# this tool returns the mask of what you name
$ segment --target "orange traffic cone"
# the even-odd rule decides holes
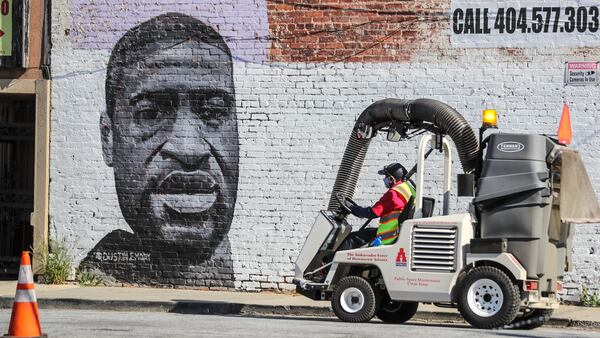
[[[563,110],[561,118],[559,125],[558,134],[558,141],[560,144],[569,145],[572,139],[572,134],[570,116],[570,110],[568,105],[564,102]]]
[[[41,329],[38,310],[37,302],[35,294],[33,278],[29,253],[25,251],[22,254],[21,262],[16,293],[13,305],[8,334],[3,337],[46,337],[46,335],[41,333]]]

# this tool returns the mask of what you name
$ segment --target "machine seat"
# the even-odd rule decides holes
[[[433,214],[434,209],[435,205],[435,199],[430,197],[423,197],[423,206],[422,208],[423,218],[431,217]]]
[[[414,196],[411,196],[401,213],[399,214],[398,219],[398,223],[401,224],[408,219],[412,218],[414,214],[414,206],[413,208],[414,200]]]
[[[398,220],[400,224],[406,220],[414,218],[414,214],[415,210],[413,206],[414,202],[414,196],[411,196],[407,205],[401,214],[399,215]],[[423,218],[432,217],[435,205],[435,199],[430,197],[423,197],[422,212]],[[404,211],[408,209],[408,215],[404,216]]]

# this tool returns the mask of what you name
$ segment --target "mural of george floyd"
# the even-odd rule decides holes
[[[214,255],[215,250],[223,241],[230,227],[236,200],[238,173],[238,141],[231,53],[221,36],[209,26],[192,17],[181,14],[170,13],[155,17],[129,30],[114,46],[107,67],[106,85],[106,109],[100,117],[100,130],[104,159],[107,165],[114,168],[115,184],[122,216],[134,232],[115,230],[102,239],[88,254],[81,267],[88,270],[96,268],[122,281],[133,283],[167,283],[174,277],[161,271],[196,272],[231,269],[230,258],[226,255]]]
[[[599,86],[565,86],[565,62],[600,61],[600,33],[591,26],[572,30],[540,30],[531,22],[532,31],[492,17],[501,9],[520,13],[522,5],[514,1],[390,1],[186,0],[145,3],[131,0],[57,0],[52,2],[52,73],[50,232],[52,239],[65,243],[79,271],[88,271],[114,283],[252,290],[265,289],[292,289],[293,264],[319,210],[325,209],[346,142],[356,117],[372,102],[389,97],[410,99],[429,97],[448,103],[464,115],[474,129],[479,127],[482,109],[498,109],[500,131],[555,134],[564,101],[570,104],[574,134],[573,146],[582,152],[596,191],[600,193],[599,109],[595,101]],[[380,139],[374,140],[360,177],[356,200],[365,206],[375,201],[385,190],[376,171],[393,160],[410,167],[416,162],[417,139],[395,144]],[[600,262],[598,258],[600,225],[577,225],[574,237],[573,271],[568,275],[566,299],[577,299],[581,283],[600,289]],[[434,154],[428,170],[426,194],[441,200],[442,158]],[[452,195],[451,212],[465,212],[469,199]],[[476,22],[494,22],[492,26],[470,27]],[[453,170],[460,173],[460,164],[455,160]],[[564,1],[556,4],[568,13]]]

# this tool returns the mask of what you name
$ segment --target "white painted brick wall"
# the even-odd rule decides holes
[[[600,60],[600,50],[546,49],[526,49],[514,53],[504,49],[452,49],[447,46],[444,51],[419,51],[411,62],[374,64],[354,63],[339,64],[263,63],[235,62],[234,66],[240,145],[240,176],[235,216],[229,235],[235,278],[235,287],[250,290],[265,288],[292,289],[293,264],[318,211],[325,208],[345,146],[356,117],[372,102],[387,97],[410,99],[429,97],[448,103],[464,115],[474,128],[479,127],[481,109],[491,106],[499,111],[500,131],[524,133],[555,133],[564,100],[570,104],[574,136],[573,146],[582,153],[596,191],[600,193],[600,112],[598,87],[564,87],[564,61]],[[54,3],[53,13],[61,13],[53,22],[51,149],[50,223],[52,236],[66,240],[77,263],[106,234],[115,229],[129,229],[121,216],[116,197],[112,172],[103,162],[98,126],[99,114],[104,108],[104,83],[108,51],[74,49],[62,33],[69,24],[64,2]],[[374,202],[384,190],[376,171],[387,162],[398,161],[410,166],[416,161],[416,140],[394,144],[378,139],[373,142],[360,178],[356,200],[365,205]],[[574,239],[574,272],[568,275],[569,299],[576,299],[579,285],[585,284],[596,290],[600,290],[600,225],[578,225]],[[436,156],[426,177],[438,183],[428,183],[427,193],[440,199],[441,157]],[[452,211],[465,211],[468,199],[453,197]],[[454,172],[460,172],[459,157],[454,153]]]

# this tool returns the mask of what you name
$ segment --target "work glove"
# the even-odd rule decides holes
[[[382,237],[381,236],[377,236],[370,244],[369,242],[369,247],[376,247],[380,245],[381,245],[382,239]]]
[[[357,205],[353,205],[350,209],[353,215],[358,217],[361,218],[369,218],[369,219],[377,217],[370,207],[362,207]]]

